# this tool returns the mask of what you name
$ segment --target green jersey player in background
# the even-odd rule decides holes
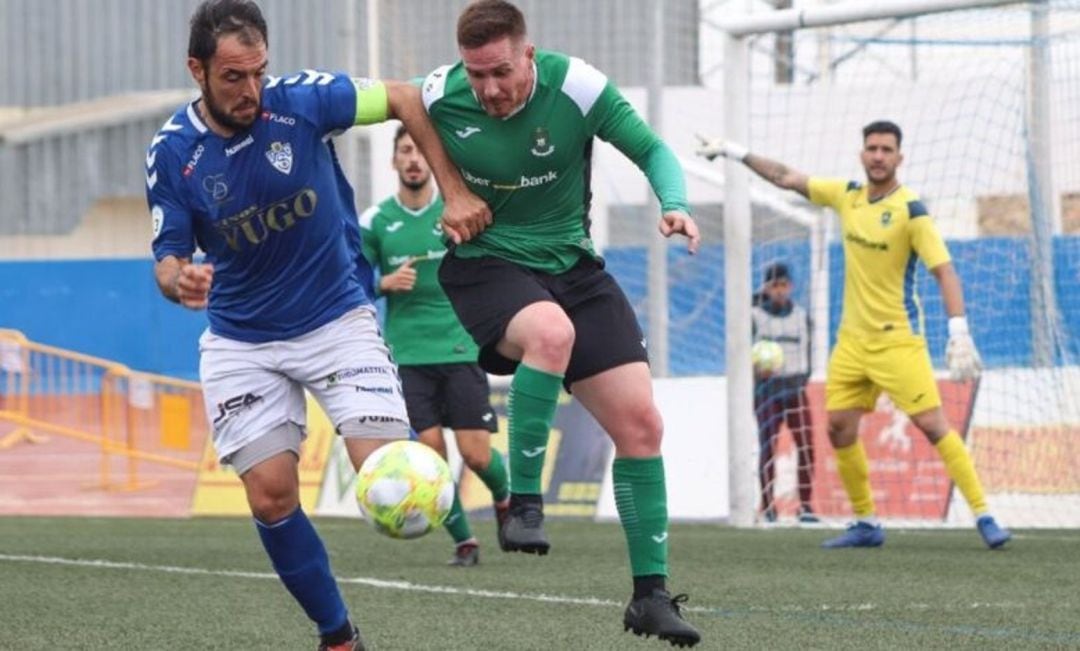
[[[580,59],[538,50],[528,41],[524,17],[515,6],[502,0],[481,0],[468,5],[459,18],[456,35],[462,61],[433,71],[422,83],[424,102],[448,152],[472,190],[487,201],[493,212],[492,224],[478,233],[465,232],[445,217],[442,225],[455,244],[440,265],[439,278],[461,322],[480,348],[480,365],[490,372],[513,375],[508,406],[511,489],[510,513],[499,534],[502,550],[546,554],[550,546],[543,528],[541,473],[560,386],[565,386],[612,437],[616,451],[613,474],[616,502],[628,545],[634,592],[624,617],[624,628],[682,645],[696,645],[701,635],[678,612],[685,595],[672,598],[667,589],[668,524],[664,467],[661,455],[662,419],[654,403],[644,338],[631,306],[596,252],[589,234],[590,164],[594,136],[610,142],[644,171],[662,204],[661,233],[686,235],[692,253],[700,242],[696,225],[689,216],[682,171],[673,153],[648,127],[605,75]]]
[[[490,434],[497,431],[497,419],[490,403],[487,376],[477,363],[478,349],[459,321],[437,279],[437,266],[446,252],[440,220],[444,208],[428,164],[403,125],[395,133],[392,164],[399,177],[399,192],[366,211],[360,218],[364,258],[381,273],[376,291],[388,298],[384,334],[398,365],[410,424],[423,442],[447,457],[443,426],[453,429],[462,459],[491,490],[498,520],[503,522],[509,509],[509,490],[507,474],[501,454],[491,450]],[[458,567],[478,564],[479,549],[456,490],[454,504],[445,524],[456,545],[450,564]]]

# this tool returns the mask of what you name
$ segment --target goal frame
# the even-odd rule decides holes
[[[730,522],[737,527],[754,526],[757,497],[754,437],[746,434],[757,430],[753,407],[753,378],[749,343],[752,338],[750,310],[730,307],[750,305],[752,296],[751,260],[752,242],[750,173],[741,162],[725,158],[724,238],[725,244],[724,266],[726,315],[725,346],[727,385],[727,423],[729,479]],[[724,45],[724,81],[723,132],[725,137],[736,142],[748,142],[750,114],[749,37],[766,33],[815,27],[824,27],[891,18],[901,18],[960,10],[985,8],[1019,3],[1015,0],[880,0],[872,4],[861,0],[853,0],[824,7],[782,10],[732,17],[714,24],[721,31]]]

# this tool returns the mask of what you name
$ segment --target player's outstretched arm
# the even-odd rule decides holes
[[[155,263],[154,274],[160,291],[168,299],[190,309],[199,310],[206,308],[213,277],[213,266],[208,264],[193,264],[190,259],[167,256]]]
[[[741,162],[761,177],[780,188],[795,191],[809,199],[808,176],[781,163],[752,153],[744,145],[719,138],[708,138],[698,134],[697,136],[701,143],[696,153],[710,161],[720,156]]]
[[[419,87],[409,83],[388,81],[386,84],[390,117],[400,119],[425,157],[436,179],[444,200],[444,209],[442,217],[443,228],[455,243],[466,241],[476,236],[491,223],[492,215],[488,205],[468,189],[459,171],[449,158],[424,108]]]
[[[948,341],[946,349],[946,362],[953,379],[962,381],[978,377],[982,369],[981,358],[975,346],[965,314],[965,307],[961,282],[951,262],[947,262],[934,267],[931,271],[938,283],[948,318]]]

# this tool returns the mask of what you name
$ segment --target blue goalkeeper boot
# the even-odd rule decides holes
[[[983,515],[977,519],[976,524],[977,528],[985,543],[991,549],[996,549],[1002,546],[1011,539],[1012,535],[1010,531],[999,526],[991,515]]]
[[[879,547],[884,544],[885,536],[883,528],[879,525],[875,525],[861,521],[856,521],[840,536],[827,540],[821,544],[823,548],[828,549],[862,547]]]

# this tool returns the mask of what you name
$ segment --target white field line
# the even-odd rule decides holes
[[[625,603],[608,599],[479,589],[450,586],[428,585],[399,580],[386,580],[367,577],[346,577],[336,579],[341,584],[363,585],[376,588],[415,592],[510,600],[521,600],[548,603],[623,608]],[[267,572],[250,572],[112,561],[29,555],[0,554],[0,562],[57,565],[87,568],[165,573],[187,575],[268,580],[278,580],[277,574]],[[762,613],[774,612],[793,613],[864,612],[880,610],[882,606],[872,603],[857,604],[779,605],[745,607],[736,609],[683,605],[682,610],[690,612],[715,613],[734,613],[739,612]],[[905,611],[966,611],[984,609],[1021,610],[1037,606],[1021,602],[989,602],[974,601],[967,603],[942,604],[918,603],[906,604]],[[890,605],[885,611],[896,609]]]

